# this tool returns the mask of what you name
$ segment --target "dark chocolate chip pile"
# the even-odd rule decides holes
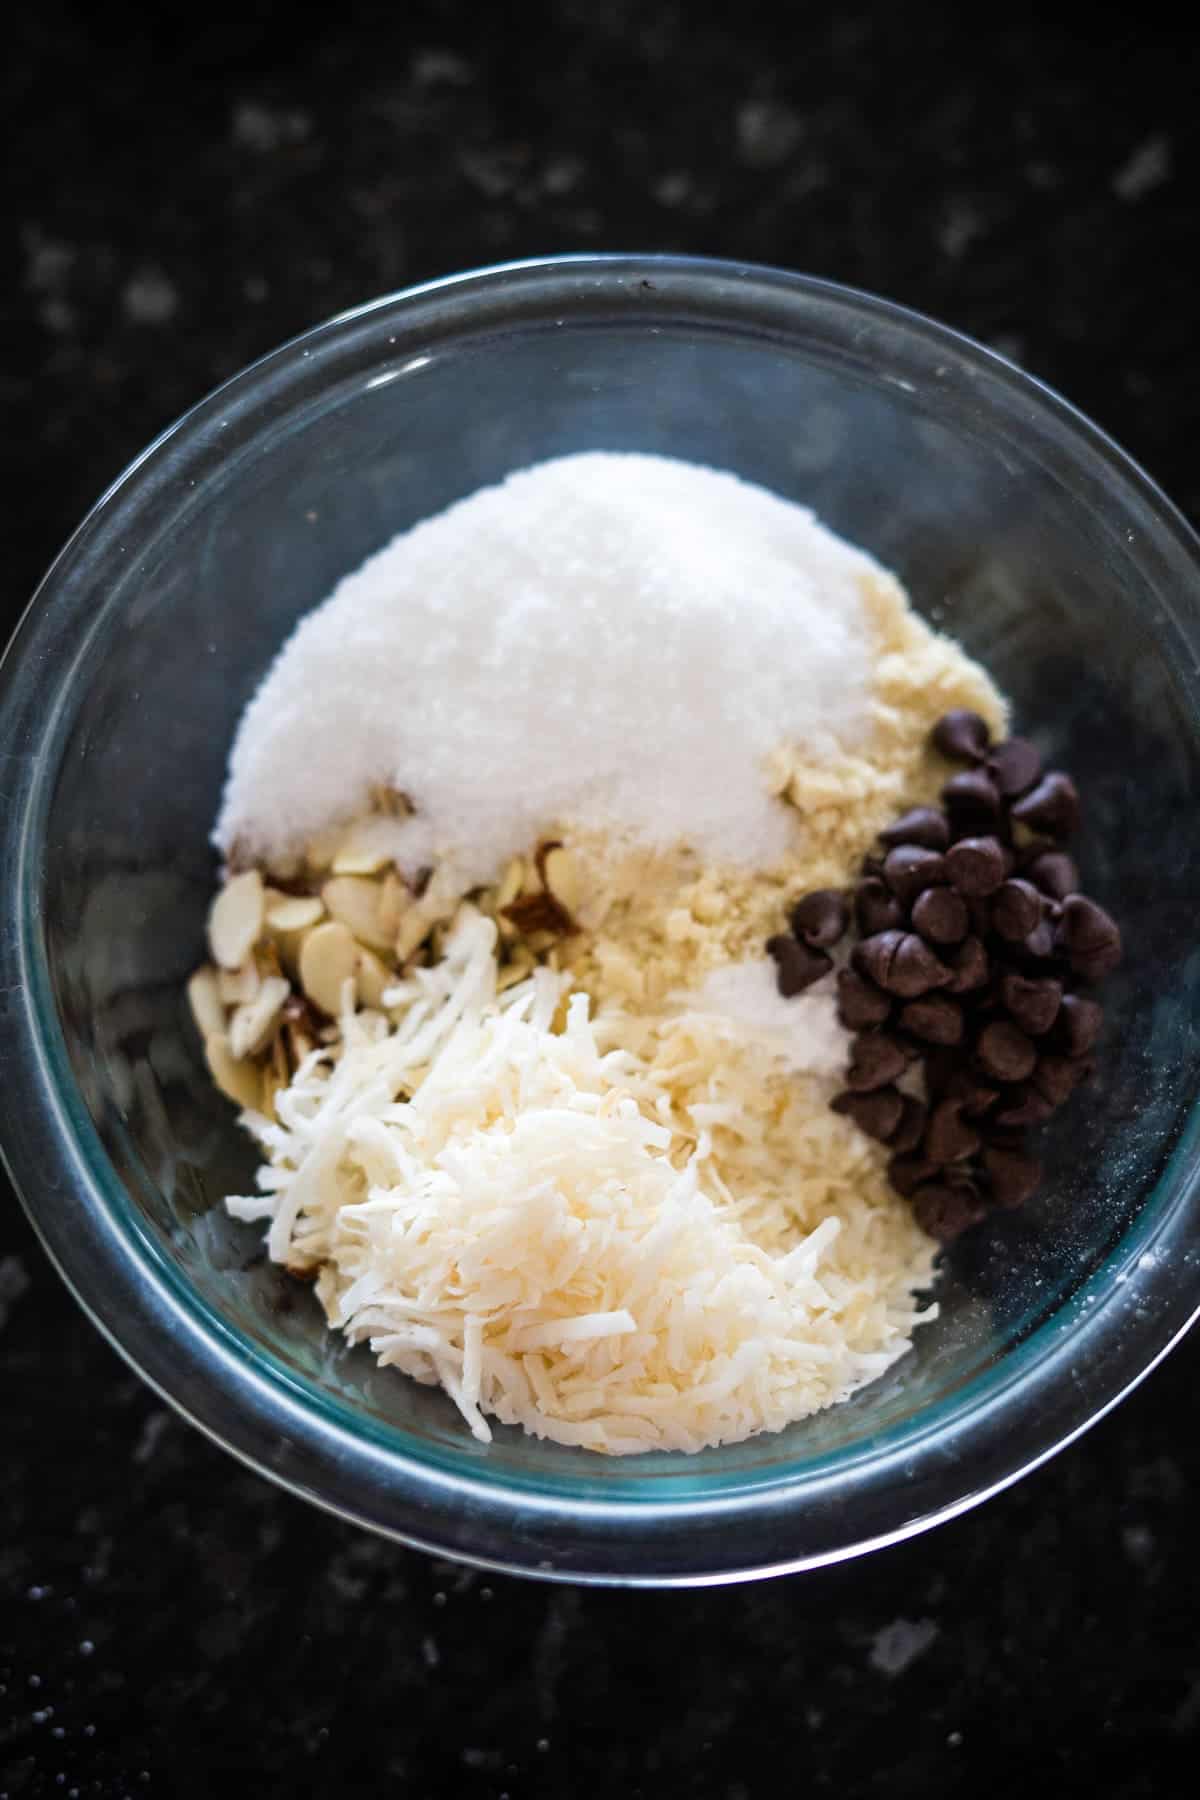
[[[960,709],[945,715],[933,729],[932,745],[948,759],[967,765],[942,787],[943,808],[915,807],[884,830],[852,896],[826,889],[800,898],[790,912],[791,930],[768,940],[782,995],[797,995],[835,967],[831,950],[853,928],[859,936],[837,978],[839,1018],[855,1035],[844,1090],[832,1105],[890,1148],[889,1176],[928,1233],[946,1243],[996,1209],[1018,1208],[1036,1191],[1042,1168],[1025,1135],[1050,1117],[1089,1075],[1103,1014],[1098,1002],[1079,991],[1110,973],[1122,956],[1120,930],[1104,909],[1079,891],[1078,871],[1062,843],[1079,824],[1080,798],[1069,774],[1043,768],[1035,746],[1018,737],[993,745],[984,719]],[[923,1069],[926,1100],[919,1100],[898,1085],[915,1062]]]

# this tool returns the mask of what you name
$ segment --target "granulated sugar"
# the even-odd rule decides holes
[[[396,855],[410,861],[452,856],[463,874],[482,881],[554,824],[571,821],[666,845],[684,839],[708,856],[736,863],[769,863],[791,843],[796,821],[767,791],[763,760],[782,744],[797,744],[818,759],[851,745],[867,723],[869,656],[862,587],[878,571],[871,559],[821,527],[807,510],[722,472],[653,456],[589,453],[543,463],[476,494],[392,540],[297,627],[252,702],[237,733],[216,840],[222,848],[271,860],[364,808],[373,785],[396,787],[411,799],[419,819],[397,829]]]

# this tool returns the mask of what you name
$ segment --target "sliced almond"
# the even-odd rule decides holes
[[[269,898],[265,913],[266,927],[273,932],[288,933],[302,931],[316,924],[323,918],[325,910],[322,900],[316,896],[294,896],[282,894]]]
[[[332,919],[341,923],[362,943],[376,949],[388,949],[391,945],[391,936],[382,930],[380,922],[381,884],[359,876],[346,875],[332,877],[322,887],[322,900]]]
[[[343,834],[331,864],[334,875],[371,875],[381,872],[391,861],[391,840],[394,836],[394,828],[388,826],[377,815],[355,821]]]
[[[285,1031],[280,1029],[276,1034],[271,1046],[270,1057],[270,1066],[280,1087],[286,1086],[290,1080],[291,1073],[285,1041]]]
[[[262,933],[264,920],[264,889],[261,875],[256,868],[232,877],[216,896],[209,915],[208,936],[214,960],[223,968],[234,971],[242,965]]]
[[[260,1079],[258,1067],[248,1060],[240,1060],[234,1056],[227,1035],[219,1033],[208,1037],[205,1046],[206,1060],[215,1083],[222,1093],[243,1109],[255,1110],[258,1106],[260,1097]]]
[[[232,1015],[229,1027],[229,1042],[233,1055],[239,1059],[256,1055],[267,1046],[278,1022],[282,1009],[290,994],[289,984],[279,976],[272,976],[263,981],[255,998],[236,1009]]]
[[[206,964],[193,974],[187,985],[187,994],[193,1018],[202,1039],[225,1031],[225,1007],[220,995],[217,970]]]
[[[401,922],[411,903],[411,896],[407,887],[393,867],[388,870],[380,884],[378,906],[378,921],[380,930],[387,935],[389,943],[394,940]]]
[[[526,873],[526,868],[523,858],[515,857],[509,864],[494,895],[493,908],[497,913],[513,903],[521,893]]]
[[[576,913],[582,898],[582,875],[577,860],[572,853],[559,844],[550,849],[545,856],[542,866],[542,875],[546,888],[569,914]]]
[[[412,905],[402,920],[394,944],[394,952],[400,964],[406,962],[419,948],[433,928],[435,921],[420,902]]]
[[[396,976],[373,951],[363,947],[358,950],[358,964],[356,972],[356,990],[359,1003],[363,1006],[378,1009],[382,1007],[384,991],[395,984]]]
[[[306,995],[321,1011],[336,1018],[341,1010],[344,983],[356,976],[359,947],[349,929],[341,922],[333,920],[316,927],[304,941],[300,954],[299,970],[301,983]]]
[[[314,872],[320,873],[330,868],[340,846],[344,833],[344,827],[340,829],[330,829],[314,835],[305,845],[305,862],[308,869]]]
[[[217,984],[220,997],[225,1006],[233,1007],[254,999],[261,983],[261,975],[253,956],[248,956],[245,962],[236,970],[220,969],[217,975]]]
[[[281,930],[274,933],[271,942],[280,963],[281,969],[295,985],[299,980],[299,958],[306,936],[324,920],[325,915],[323,905],[317,925],[311,925],[299,930]]]
[[[391,859],[387,853],[381,850],[359,849],[352,846],[338,850],[330,867],[334,876],[369,876],[377,874],[387,866]]]

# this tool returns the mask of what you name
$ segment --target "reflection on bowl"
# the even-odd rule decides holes
[[[1001,1487],[1096,1419],[1167,1350],[1200,1303],[1196,1127],[1200,961],[1193,922],[1200,861],[1200,547],[1163,498],[1097,431],[1036,383],[967,341],[882,302],[779,272],[679,259],[588,257],[485,270],[376,303],[326,325],[237,377],[162,437],[102,500],[50,572],[5,661],[1,733],[7,781],[2,981],[11,1033],[2,1106],[5,1149],[37,1228],[80,1300],[134,1365],[193,1420],[259,1469],[349,1518],[452,1556],[570,1579],[651,1583],[727,1579],[826,1562],[920,1529]],[[296,618],[396,531],[524,464],[585,447],[645,450],[720,465],[814,507],[831,527],[896,569],[924,614],[960,638],[1014,699],[1018,724],[1076,772],[1091,803],[1083,879],[1127,927],[1128,960],[1106,994],[1110,1022],[1101,1079],[1050,1140],[1045,1189],[1025,1216],[1004,1216],[963,1241],[948,1261],[939,1320],[889,1374],[847,1403],[781,1433],[698,1455],[609,1461],[499,1430],[491,1447],[474,1443],[446,1396],[404,1380],[327,1333],[315,1302],[265,1261],[258,1230],[229,1221],[220,1200],[250,1181],[254,1154],[209,1082],[181,988],[199,956],[215,864],[207,841],[239,712]]]

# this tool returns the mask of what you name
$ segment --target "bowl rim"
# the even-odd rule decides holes
[[[168,465],[175,480],[189,457],[200,473],[225,408],[258,400],[315,352],[380,319],[397,325],[395,343],[427,301],[451,309],[450,332],[514,298],[524,285],[561,286],[564,306],[591,284],[593,301],[637,302],[645,319],[715,288],[732,324],[747,323],[738,305],[821,303],[936,344],[968,371],[981,365],[1051,416],[1143,504],[1158,534],[1157,548],[1198,581],[1200,540],[1149,477],[1100,430],[1050,388],[980,344],[905,307],[836,283],[765,266],[716,259],[615,253],[538,257],[460,272],[373,299],[311,328],[234,375],[166,428],[106,489],[51,565],[18,623],[0,664],[0,749],[8,792],[0,823],[5,881],[0,899],[0,991],[11,1036],[0,1100],[0,1148],[17,1192],[52,1262],[102,1334],[165,1401],[242,1462],[336,1515],[427,1551],[485,1568],[567,1581],[637,1586],[709,1585],[819,1567],[910,1537],[979,1503],[1035,1468],[1106,1414],[1171,1350],[1200,1313],[1200,1265],[1192,1248],[1200,1215],[1200,1119],[1195,1112],[1139,1217],[1070,1301],[999,1363],[967,1384],[970,1406],[939,1403],[877,1446],[866,1438],[826,1476],[786,1475],[763,1485],[670,1499],[580,1499],[439,1465],[345,1423],[320,1395],[273,1364],[184,1291],[185,1281],[109,1208],[97,1162],[109,1164],[56,1039],[40,930],[38,834],[58,760],[48,752],[91,622],[67,579],[90,545]],[[1200,666],[1197,608],[1183,616],[1183,594],[1165,625]],[[850,1528],[840,1468],[849,1460],[860,1469]],[[1016,1451],[1009,1407],[1018,1386],[1028,1412]],[[51,671],[50,693],[36,677]]]

